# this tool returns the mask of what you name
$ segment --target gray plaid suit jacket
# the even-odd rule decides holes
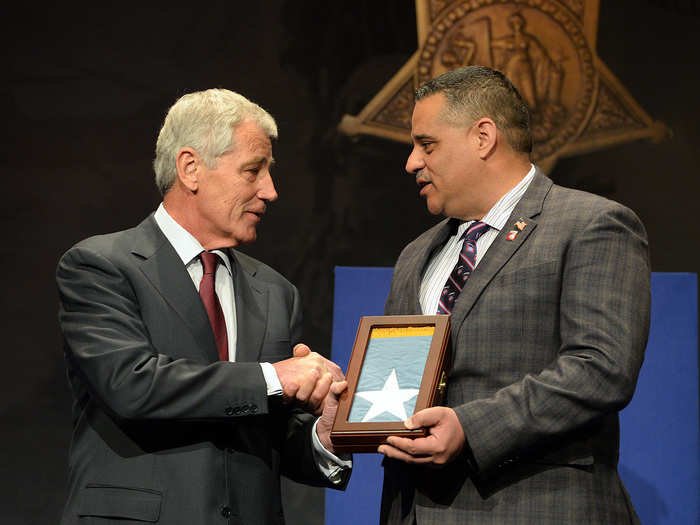
[[[159,523],[185,525],[219,523],[283,524],[280,490],[280,472],[302,482],[324,485],[330,484],[315,466],[310,432],[314,417],[285,407],[269,398],[259,361],[274,362],[289,357],[301,334],[300,297],[295,287],[268,266],[235,250],[228,250],[234,271],[237,330],[237,363],[219,362],[214,336],[203,304],[184,265],[151,216],[131,230],[89,238],[70,249],[62,258],[56,272],[60,298],[59,318],[65,339],[65,354],[74,400],[74,434],[70,452],[69,493],[61,524]]]
[[[443,469],[421,468],[386,459],[381,522],[385,523],[452,524],[610,524],[639,523],[617,471],[619,440],[618,413],[632,398],[647,339],[650,313],[650,273],[645,229],[633,212],[619,204],[584,192],[561,188],[539,171],[508,221],[491,246],[459,296],[451,316],[453,359],[446,404],[456,410],[468,443],[462,456]],[[418,296],[422,273],[432,253],[444,243],[451,230],[447,219],[421,235],[404,249],[396,264],[385,314],[421,314]],[[512,241],[505,237],[520,217],[528,224]]]

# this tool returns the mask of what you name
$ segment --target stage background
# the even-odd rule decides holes
[[[367,136],[351,142],[334,131],[343,113],[356,114],[416,49],[415,14],[411,0],[263,0],[256,2],[211,1],[206,3],[134,2],[82,5],[17,2],[2,6],[0,109],[3,118],[0,161],[5,196],[0,207],[3,356],[0,378],[0,519],[4,525],[56,524],[66,493],[66,462],[71,429],[70,398],[64,375],[61,339],[56,320],[55,266],[61,254],[82,237],[132,227],[159,204],[150,166],[157,132],[167,108],[186,91],[221,86],[242,92],[269,110],[278,120],[281,136],[273,148],[277,163],[273,172],[280,196],[259,228],[259,241],[245,250],[272,265],[300,287],[305,306],[305,338],[317,351],[330,354],[334,266],[391,266],[405,244],[436,222],[417,194],[413,178],[402,171],[409,147]],[[673,129],[673,138],[661,143],[633,142],[559,162],[552,176],[556,182],[614,198],[636,210],[648,228],[654,272],[700,272],[698,207],[700,154],[700,67],[700,12],[698,0],[617,0],[601,2],[597,53],[648,113]],[[321,524],[323,517],[323,490],[306,490],[289,499],[289,524]]]

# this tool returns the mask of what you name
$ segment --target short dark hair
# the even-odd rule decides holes
[[[469,125],[482,117],[489,117],[495,122],[496,126],[505,136],[508,143],[516,152],[531,153],[533,145],[530,127],[530,116],[528,108],[516,88],[501,72],[485,66],[468,66],[447,72],[428,81],[415,91],[416,101],[437,93],[444,93],[447,102],[442,117],[454,125]]]

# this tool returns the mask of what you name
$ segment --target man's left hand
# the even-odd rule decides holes
[[[378,452],[388,457],[409,463],[442,466],[452,461],[461,453],[465,443],[465,435],[462,427],[454,410],[447,407],[433,407],[419,411],[403,423],[408,429],[427,428],[428,436],[414,439],[391,436],[387,439],[388,443],[380,446]]]
[[[341,381],[339,382],[333,382],[330,387],[329,391],[324,401],[322,414],[317,424],[316,429],[319,440],[325,449],[332,453],[336,453],[330,439],[330,434],[338,407],[339,398],[342,393],[347,387],[347,381]]]

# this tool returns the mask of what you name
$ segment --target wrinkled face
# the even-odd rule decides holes
[[[467,220],[471,219],[475,209],[473,202],[480,182],[479,171],[479,158],[475,149],[474,127],[458,126],[445,122],[440,116],[445,103],[445,95],[438,93],[416,101],[412,119],[412,133],[413,149],[406,163],[406,171],[415,175],[422,196],[426,199],[428,209],[430,213]]]
[[[277,199],[277,194],[271,177],[272,151],[270,138],[256,123],[245,121],[235,128],[233,134],[234,150],[219,157],[217,165],[213,170],[203,165],[198,166],[203,171],[198,178],[198,186],[196,194],[198,219],[200,223],[200,230],[206,231],[206,238],[213,240],[204,248],[224,247],[250,243],[256,240],[256,228],[266,210],[267,203]]]

